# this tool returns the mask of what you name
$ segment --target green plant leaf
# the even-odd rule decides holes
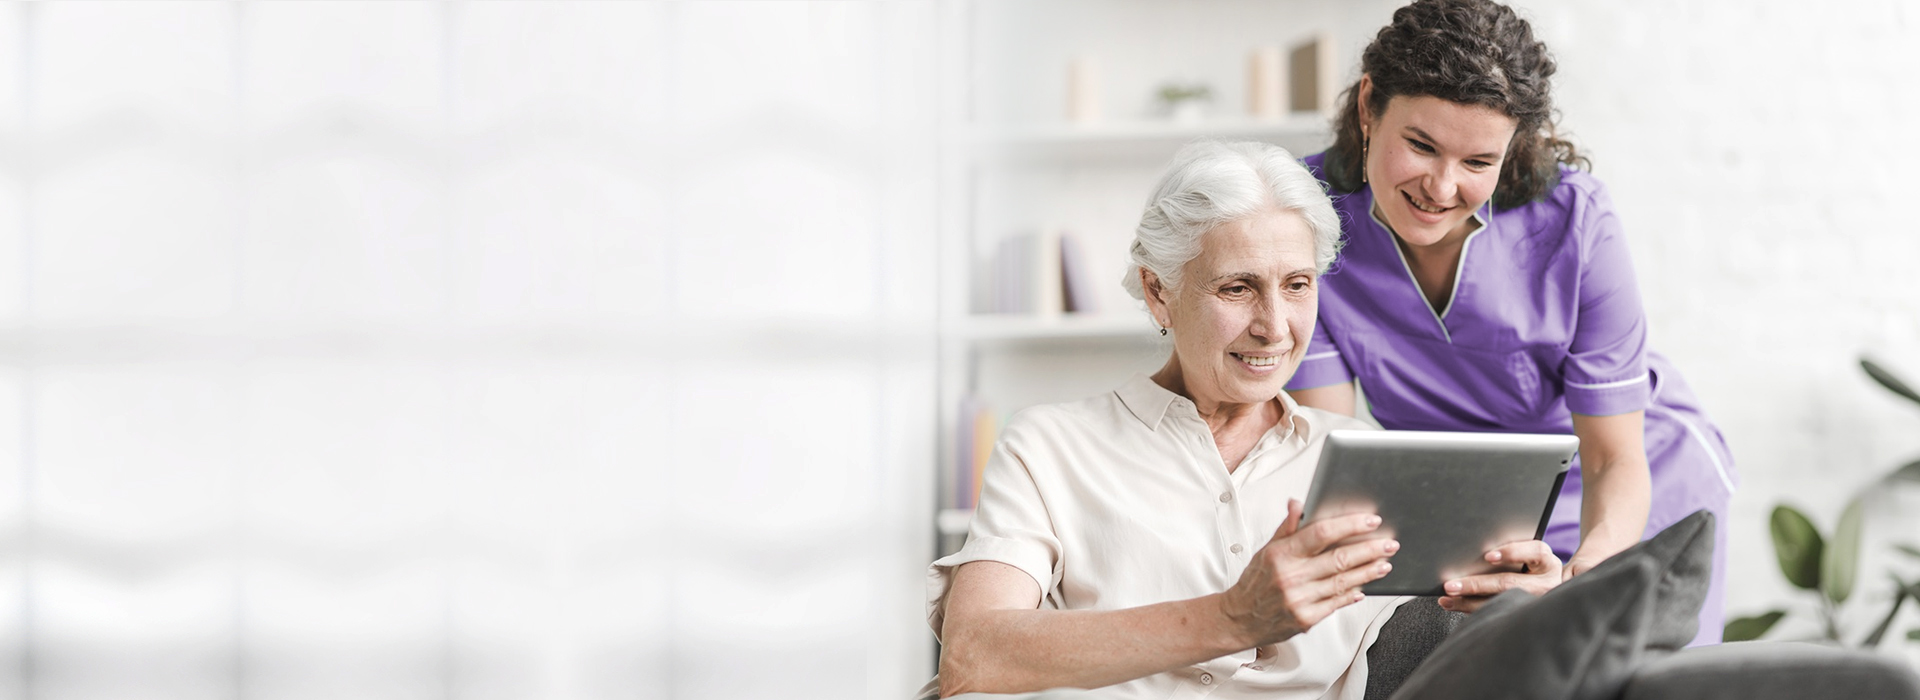
[[[1889,578],[1893,580],[1896,590],[1895,599],[1888,612],[1882,620],[1862,643],[1862,647],[1873,648],[1878,646],[1894,620],[1898,615],[1902,605],[1910,596],[1909,585],[1890,574]]]
[[[1910,544],[1895,544],[1894,547],[1898,550],[1912,557],[1920,558],[1920,548]]]
[[[1864,357],[1859,360],[1862,367],[1868,375],[1878,383],[1892,392],[1920,405],[1920,394],[1895,374]]]
[[[1723,629],[1723,638],[1726,642],[1749,641],[1757,639],[1765,634],[1785,615],[1784,611],[1775,610],[1761,615],[1737,618],[1728,622]]]
[[[1803,589],[1819,590],[1822,556],[1824,544],[1820,535],[1808,518],[1798,510],[1786,505],[1780,505],[1773,509],[1770,520],[1770,528],[1778,562],[1784,576],[1792,584]]]
[[[1861,537],[1861,501],[1855,498],[1843,511],[1833,535],[1824,549],[1821,561],[1820,585],[1823,594],[1837,606],[1844,603],[1850,596],[1854,588],[1859,559],[1859,548]]]
[[[1906,634],[1906,636],[1909,641],[1920,641],[1920,628],[1910,629]]]
[[[1915,460],[1894,471],[1886,477],[1886,481],[1897,481],[1920,482],[1920,460]]]

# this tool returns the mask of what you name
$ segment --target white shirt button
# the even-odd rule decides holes
[[[1238,554],[1244,551],[1243,545],[1237,543],[1230,546],[1230,553]]]
[[[1234,498],[1232,492],[1224,492],[1219,497],[1219,501],[1223,503],[1231,503]]]
[[[1214,679],[1213,675],[1210,673],[1202,673],[1199,679],[1200,683],[1204,685],[1211,685]]]

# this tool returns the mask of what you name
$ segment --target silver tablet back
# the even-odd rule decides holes
[[[1383,526],[1369,536],[1398,538],[1402,547],[1392,558],[1393,572],[1361,589],[1367,594],[1437,596],[1445,580],[1496,570],[1483,559],[1485,552],[1504,543],[1541,537],[1579,441],[1572,435],[1551,435],[1390,431],[1333,431],[1327,438],[1305,506],[1307,521],[1356,512],[1379,513]]]

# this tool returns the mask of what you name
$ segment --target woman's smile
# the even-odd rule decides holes
[[[1442,207],[1436,204],[1428,204],[1412,194],[1403,190],[1401,193],[1403,197],[1417,213],[1423,213],[1433,215],[1429,217],[1419,217],[1428,223],[1437,223],[1443,218],[1445,213],[1456,207]]]
[[[1270,371],[1278,365],[1283,353],[1258,354],[1228,353],[1243,364],[1257,372]]]
[[[1433,96],[1397,96],[1390,99],[1383,114],[1370,116],[1368,160],[1364,163],[1380,215],[1391,230],[1409,246],[1417,248],[1443,243],[1457,243],[1470,233],[1472,212],[1491,198],[1500,174],[1500,165],[1518,124],[1515,119],[1489,107],[1453,103]],[[1401,205],[1395,206],[1395,193]]]
[[[1167,366],[1154,376],[1164,387],[1178,387],[1209,415],[1223,406],[1246,406],[1274,401],[1297,367],[1312,331],[1317,307],[1317,272],[1313,231],[1299,213],[1270,206],[1252,215],[1215,226],[1201,234],[1200,253],[1182,267],[1180,287],[1148,296],[1150,310],[1171,328],[1175,348]],[[1151,280],[1143,280],[1143,288],[1156,289]]]

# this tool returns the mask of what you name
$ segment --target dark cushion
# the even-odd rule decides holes
[[[1860,651],[1813,644],[1785,642],[1739,642],[1684,650],[1644,665],[1629,683],[1621,700],[1754,700],[1832,698],[1888,700],[1920,700],[1920,677],[1899,661]]]
[[[1368,649],[1367,685],[1364,696],[1365,700],[1386,700],[1457,626],[1467,616],[1440,608],[1435,597],[1420,597],[1402,604],[1382,627],[1374,642]]]
[[[1712,572],[1715,521],[1712,513],[1704,509],[1696,511],[1647,540],[1596,566],[1593,572],[1599,572],[1635,556],[1651,558],[1661,572],[1654,603],[1655,607],[1652,627],[1648,630],[1647,649],[1657,652],[1672,652],[1683,648],[1696,637],[1699,613],[1708,592]]]
[[[1715,522],[1711,512],[1700,510],[1549,593],[1542,599],[1575,598],[1553,606],[1560,613],[1534,612],[1527,615],[1551,617],[1570,609],[1587,624],[1583,627],[1533,626],[1528,619],[1495,623],[1492,619],[1525,605],[1532,597],[1513,590],[1492,601],[1460,628],[1492,626],[1475,636],[1520,636],[1504,640],[1462,640],[1461,647],[1495,641],[1504,643],[1526,663],[1542,667],[1528,678],[1543,685],[1529,690],[1493,690],[1491,685],[1511,679],[1499,666],[1517,661],[1490,657],[1481,645],[1475,651],[1448,649],[1454,642],[1435,648],[1424,638],[1445,630],[1442,624],[1428,620],[1407,645],[1397,638],[1410,632],[1395,629],[1391,619],[1369,653],[1370,673],[1367,698],[1387,697],[1403,677],[1409,693],[1393,698],[1448,697],[1457,693],[1496,692],[1520,697],[1535,694],[1568,697],[1611,697],[1639,665],[1682,648],[1696,636],[1698,612],[1705,599],[1711,576]],[[1415,653],[1432,659],[1427,665],[1462,664],[1457,668],[1407,673],[1403,663],[1378,663],[1375,652],[1385,646],[1397,653]],[[1632,598],[1632,591],[1586,591],[1614,580],[1638,581],[1638,571],[1647,567],[1656,572],[1645,600]],[[1645,606],[1644,616],[1605,619],[1607,601],[1616,599]],[[1442,692],[1424,689],[1442,683],[1422,676],[1451,676],[1445,683],[1463,687]],[[1483,682],[1489,690],[1466,690]],[[1591,635],[1603,633],[1610,637],[1598,640]]]
[[[1662,571],[1651,556],[1615,557],[1618,563],[1577,577],[1538,597],[1517,589],[1500,594],[1466,619],[1391,696],[1395,700],[1486,698],[1561,698],[1569,700],[1612,700],[1617,697],[1642,659]]]

